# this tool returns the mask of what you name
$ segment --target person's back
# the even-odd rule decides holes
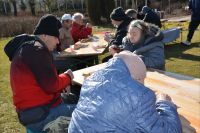
[[[151,133],[163,133],[161,132],[170,133],[181,133],[181,128],[180,121],[177,114],[176,110],[176,106],[170,102],[166,102],[156,103],[156,98],[154,92],[147,88],[137,81],[133,79],[132,72],[129,72],[130,70],[135,68],[135,71],[142,71],[138,68],[132,66],[134,63],[131,65],[127,65],[128,60],[123,59],[125,55],[122,54],[111,59],[107,64],[105,68],[96,72],[85,81],[82,88],[79,102],[76,109],[74,110],[68,131],[71,133],[75,133],[79,132],[84,133],[104,132],[129,133]],[[138,78],[136,75],[134,78],[142,80],[142,77]],[[140,69],[142,69],[141,65]],[[163,113],[159,113],[159,111]]]
[[[143,20],[146,22],[157,25],[157,26],[161,28],[162,26],[160,19],[160,18],[156,12],[154,11],[152,11],[154,10],[149,7],[145,6],[142,8],[142,13],[146,15],[145,16]]]

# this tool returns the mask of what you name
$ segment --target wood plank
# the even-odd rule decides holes
[[[182,75],[169,72],[161,71],[151,69],[147,72],[147,76],[145,80],[145,86],[149,87],[151,89],[156,92],[160,92],[168,94],[172,99],[175,104],[177,105],[178,109],[179,116],[181,120],[183,131],[183,133],[196,133],[194,132],[200,133],[200,79]],[[74,79],[74,83],[81,85],[82,85],[83,82],[85,78],[83,75],[86,74],[90,74],[95,72],[96,71],[105,67],[105,64],[101,64],[94,66],[76,71],[74,73],[75,77]]]

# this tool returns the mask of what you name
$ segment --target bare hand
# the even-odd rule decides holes
[[[172,101],[171,97],[168,95],[163,93],[159,93],[158,95],[157,93],[157,101]]]
[[[68,86],[63,90],[63,93],[65,93],[69,94],[71,92],[71,88],[72,87]]]
[[[65,72],[64,73],[70,76],[71,80],[73,80],[74,76],[72,71],[73,70],[69,69]]]
[[[92,25],[89,23],[87,23],[86,26],[88,28],[92,28]]]
[[[108,43],[112,40],[111,35],[107,34],[105,34],[104,39],[104,40],[108,42]]]
[[[113,45],[109,47],[109,52],[113,55],[117,53],[117,51],[115,50]]]

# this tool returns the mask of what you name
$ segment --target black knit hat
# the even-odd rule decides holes
[[[61,23],[54,15],[48,14],[46,15],[45,15],[42,17],[41,18],[38,23],[34,31],[34,35],[38,35],[43,34],[54,36],[58,38],[59,38],[59,30],[61,27]]]
[[[122,7],[117,7],[119,8],[114,9],[110,15],[110,18],[117,21],[121,21],[126,19],[127,17]]]

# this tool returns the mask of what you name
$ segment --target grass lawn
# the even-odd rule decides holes
[[[7,57],[4,53],[3,49],[5,44],[7,43],[9,39],[0,39],[0,133],[21,133],[25,132],[23,127],[19,124],[15,111],[14,107],[12,104],[12,95],[10,87],[9,78],[9,73],[10,63]]]
[[[188,47],[184,47],[179,44],[180,40],[176,42],[171,44],[167,44],[165,47],[166,61],[166,70],[169,71],[177,73],[191,76],[195,77],[200,78],[200,31],[197,31],[194,36],[192,46]],[[6,39],[0,39],[0,133],[21,133],[25,132],[24,128],[19,124],[15,111],[14,107],[12,104],[12,95],[9,82],[9,71],[10,63],[8,59],[4,53],[3,49],[5,45],[9,40],[9,38],[4,38]],[[95,27],[95,32],[105,31],[106,30],[110,30],[110,28]],[[164,26],[168,27],[166,28],[175,27],[175,23],[171,24],[169,23]],[[183,32],[183,37],[185,40],[187,32]],[[189,23],[185,23],[182,25],[186,28],[188,24]],[[99,58],[102,58],[106,55],[104,55]],[[176,25],[180,25],[178,22]]]

